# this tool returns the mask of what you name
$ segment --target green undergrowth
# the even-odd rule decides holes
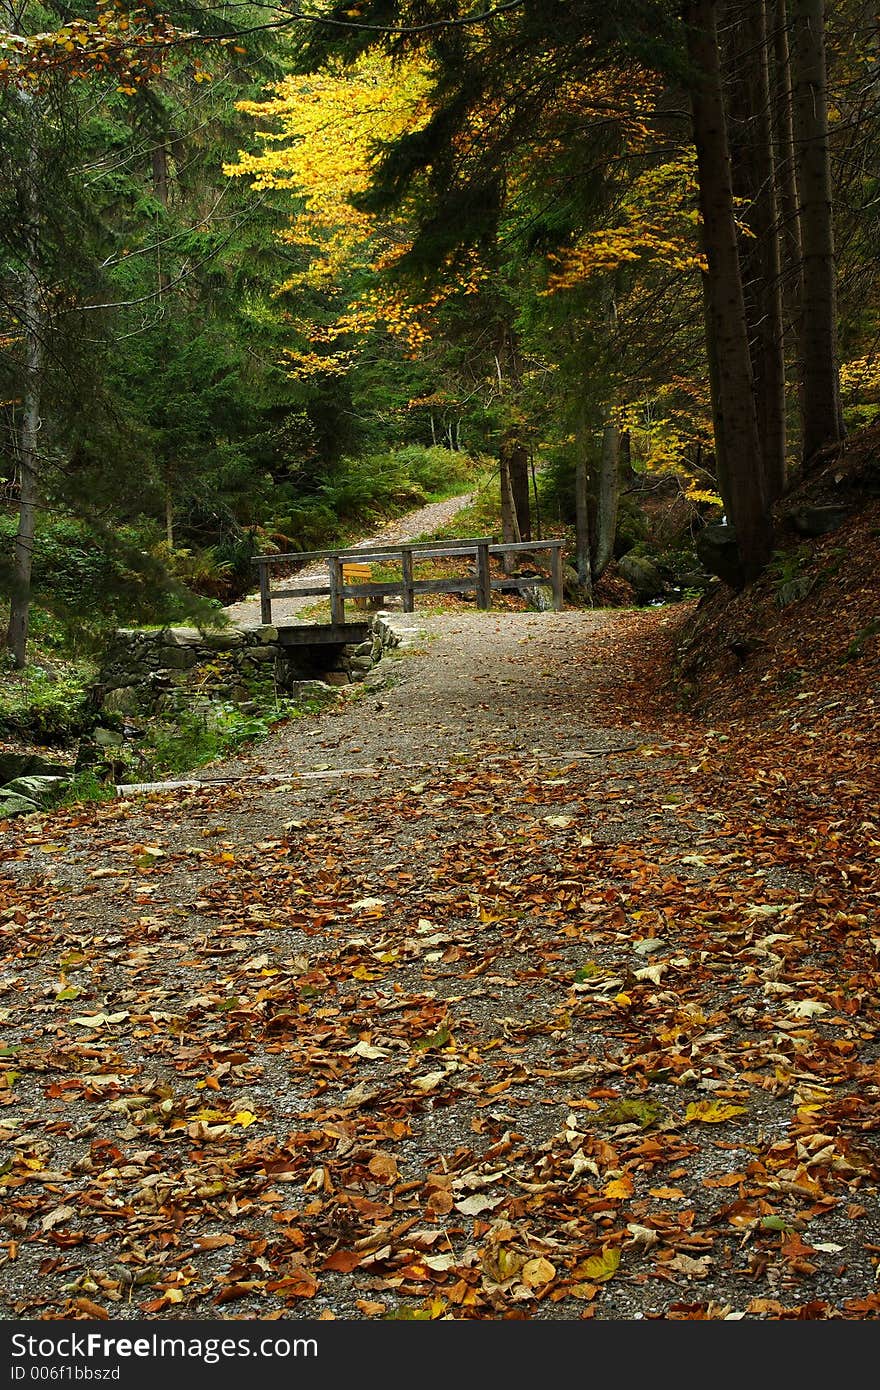
[[[101,748],[101,762],[95,766],[98,777],[117,783],[160,780],[164,777],[184,774],[220,759],[233,756],[246,746],[267,738],[285,722],[321,711],[325,702],[315,698],[278,698],[261,705],[252,700],[245,710],[230,700],[211,700],[198,707],[164,715],[155,715],[137,722],[136,728],[119,746]]]
[[[308,550],[355,544],[366,528],[380,525],[416,508],[456,496],[477,486],[486,466],[486,459],[442,448],[411,445],[399,449],[341,459],[311,492],[300,493],[272,523],[278,547]]]
[[[88,689],[95,676],[96,667],[90,659],[62,657],[52,649],[35,642],[31,648],[31,660],[23,670],[16,670],[5,653],[0,664],[0,737],[30,740],[40,744],[64,744],[86,731],[91,719]]]

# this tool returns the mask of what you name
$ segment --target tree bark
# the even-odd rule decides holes
[[[729,106],[728,115],[734,194],[745,203],[744,221],[750,235],[740,236],[739,251],[765,488],[768,504],[783,494],[786,478],[785,372],[778,219],[769,80],[766,0],[750,0],[731,9],[729,16]]]
[[[40,466],[38,447],[43,371],[45,356],[44,343],[45,321],[42,313],[39,281],[29,266],[27,273],[22,317],[26,344],[25,383],[19,439],[20,496],[18,525],[13,555],[11,578],[10,616],[7,641],[15,667],[22,668],[26,664],[35,527],[39,492]]]
[[[160,135],[156,139],[151,158],[153,189],[154,196],[163,209],[167,210],[169,197],[168,146],[165,137]],[[167,458],[163,469],[164,493],[164,519],[166,543],[170,551],[174,546],[174,467]],[[156,244],[156,264],[157,288],[161,296],[170,287],[170,278],[162,259],[163,226],[161,222],[157,225]]]
[[[575,553],[575,564],[579,586],[588,600],[592,602],[592,582],[590,550],[589,495],[589,470],[585,440],[580,439],[576,461],[575,484],[576,538]]]
[[[522,538],[519,531],[516,508],[512,485],[508,450],[502,448],[500,454],[500,485],[502,536],[502,541],[508,543],[518,543]],[[515,566],[515,558],[505,554],[502,558],[502,567],[505,573],[511,574]]]
[[[836,272],[832,218],[832,195],[828,127],[826,62],[824,32],[824,0],[791,0],[791,56],[796,167],[802,250],[802,292],[803,458],[808,463],[821,448],[842,438],[837,337]]]
[[[33,95],[22,85],[15,85],[15,99],[23,113],[27,142],[22,203],[25,216],[21,301],[18,316],[24,340],[24,374],[21,417],[17,440],[20,481],[19,515],[11,571],[10,615],[6,643],[16,667],[21,669],[26,664],[32,585],[32,570],[36,515],[39,495],[40,467],[38,444],[48,322],[43,296],[39,264],[41,217],[39,194],[39,159]]]
[[[591,561],[590,567],[592,580],[597,581],[604,572],[613,556],[620,497],[620,455],[621,433],[617,424],[610,419],[605,425],[599,464],[594,479],[594,504],[592,520]]]
[[[773,116],[776,151],[776,175],[779,216],[781,267],[785,334],[794,346],[794,369],[799,405],[799,417],[803,418],[802,285],[802,252],[799,209],[795,167],[795,147],[792,104],[793,100],[786,0],[776,0],[773,33],[774,60],[773,67]]]
[[[693,133],[697,159],[703,243],[707,262],[706,291],[717,366],[717,402],[713,404],[713,416],[721,420],[727,495],[723,498],[736,533],[743,575],[747,582],[756,577],[769,559],[773,533],[763,485],[763,470],[735,223],[731,169],[718,44],[716,0],[692,0],[684,5],[688,55],[694,78],[692,92]]]
[[[508,466],[518,528],[521,540],[531,540],[531,518],[528,465],[528,450],[518,441],[512,441],[508,453]]]

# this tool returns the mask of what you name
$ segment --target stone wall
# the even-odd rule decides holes
[[[380,612],[370,618],[368,638],[358,643],[283,646],[276,627],[259,625],[239,626],[208,632],[186,627],[118,630],[106,650],[95,690],[96,704],[104,713],[121,715],[169,710],[204,699],[225,699],[247,706],[263,687],[294,695],[306,685],[344,686],[364,678],[388,649],[400,645],[401,638],[394,630],[389,615]]]

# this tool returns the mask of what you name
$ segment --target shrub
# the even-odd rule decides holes
[[[0,678],[0,733],[7,735],[28,736],[39,742],[60,743],[85,731],[94,719],[87,686],[93,675],[93,668],[87,662],[74,665],[68,664],[60,670],[37,664],[28,665],[23,671],[5,670]]]

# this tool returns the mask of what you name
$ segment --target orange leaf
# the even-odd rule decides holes
[[[362,1255],[354,1251],[339,1250],[328,1256],[321,1268],[347,1273],[358,1267],[361,1262]]]
[[[633,1181],[629,1175],[625,1174],[621,1177],[611,1181],[605,1186],[604,1193],[605,1196],[614,1200],[624,1200],[632,1195],[634,1188]]]
[[[74,1300],[74,1306],[80,1311],[92,1318],[107,1320],[112,1316],[105,1309],[88,1298],[81,1297]]]

